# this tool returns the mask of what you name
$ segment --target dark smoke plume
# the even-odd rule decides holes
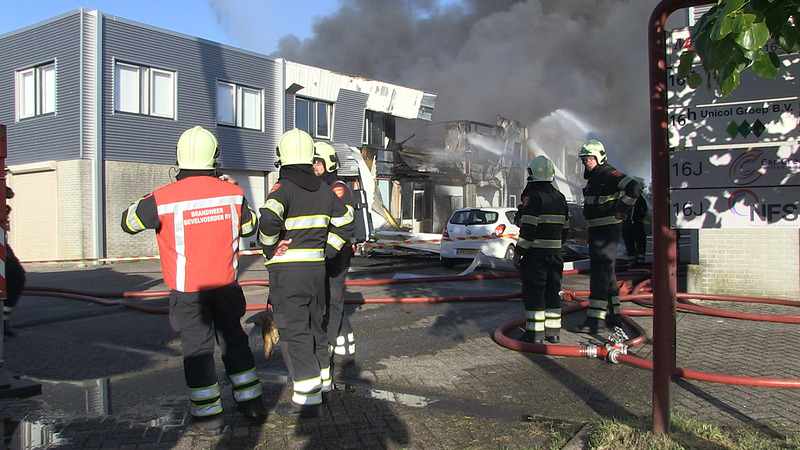
[[[293,35],[281,37],[278,50],[270,56],[438,93],[433,123],[420,131],[419,125],[398,125],[398,140],[417,132],[410,145],[432,147],[443,145],[444,127],[434,123],[455,120],[470,120],[494,124],[499,114],[530,125],[532,131],[544,118],[552,121],[557,111],[563,112],[554,123],[566,133],[581,141],[589,134],[604,141],[614,163],[631,174],[649,179],[649,116],[647,70],[647,26],[649,17],[658,2],[654,0],[467,0],[446,2],[434,0],[340,0],[340,9],[333,14],[315,19],[312,36],[301,41]]]

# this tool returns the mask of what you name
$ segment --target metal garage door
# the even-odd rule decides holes
[[[11,207],[10,222],[9,243],[20,260],[27,261],[54,260],[59,258],[57,249],[58,241],[57,226],[58,222],[56,189],[57,185],[57,172],[53,170],[47,170],[14,174],[8,178],[9,185],[15,191],[15,197],[8,202]]]

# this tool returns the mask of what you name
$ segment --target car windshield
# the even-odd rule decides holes
[[[492,211],[472,210],[456,211],[451,218],[450,223],[460,225],[492,224],[498,221],[499,213]]]

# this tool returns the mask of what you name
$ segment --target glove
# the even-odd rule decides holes
[[[628,218],[631,207],[621,202],[619,202],[616,209],[615,213],[615,217],[620,220],[625,220]]]
[[[517,271],[519,271],[521,267],[521,262],[523,258],[523,253],[522,249],[518,246],[516,246],[514,254],[513,263],[513,264]]]
[[[264,358],[268,359],[275,344],[277,344],[279,340],[279,331],[275,323],[271,312],[267,312],[258,316],[255,320],[255,324],[262,327],[263,349]]]

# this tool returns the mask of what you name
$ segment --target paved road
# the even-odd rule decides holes
[[[492,296],[520,292],[519,281],[511,278],[348,287],[349,309],[356,332],[358,363],[335,369],[336,392],[319,419],[297,421],[271,415],[264,424],[250,424],[235,413],[228,384],[224,384],[227,430],[221,437],[207,438],[183,432],[188,414],[177,334],[169,326],[164,299],[118,299],[103,305],[82,297],[24,296],[12,318],[18,335],[4,342],[5,372],[41,384],[43,394],[26,399],[0,401],[0,409],[7,435],[14,431],[13,442],[39,448],[447,448],[459,447],[514,448],[581,446],[584,424],[603,417],[638,417],[651,415],[651,372],[625,364],[611,364],[597,359],[548,356],[511,350],[497,344],[491,337],[497,328],[524,315],[520,299],[422,303],[410,299]],[[797,325],[738,320],[686,313],[678,313],[677,363],[681,367],[727,374],[790,378],[800,372],[794,344],[800,331]],[[800,392],[796,390],[733,386],[675,378],[672,387],[673,412],[724,426],[746,426],[776,435],[800,435]],[[164,291],[157,260],[80,267],[76,265],[29,265],[29,286],[84,291],[102,297],[113,292]],[[427,258],[356,258],[350,281],[391,278],[401,272],[415,276],[457,275],[460,270],[446,270]],[[265,360],[261,355],[260,329],[252,325],[252,311],[244,318],[270,408],[291,395],[279,350]],[[241,280],[267,280],[267,274],[256,255],[244,259]],[[724,303],[725,308],[796,315],[792,308]],[[562,345],[601,344],[603,338],[562,332]],[[249,305],[264,304],[268,288],[259,285],[245,287]],[[589,278],[577,273],[565,277],[564,288],[585,291]],[[631,354],[652,360],[650,341],[631,349]],[[564,317],[565,328],[582,321],[583,312]],[[649,335],[653,321],[648,317],[634,318]],[[402,302],[364,303],[362,299],[408,299]]]

